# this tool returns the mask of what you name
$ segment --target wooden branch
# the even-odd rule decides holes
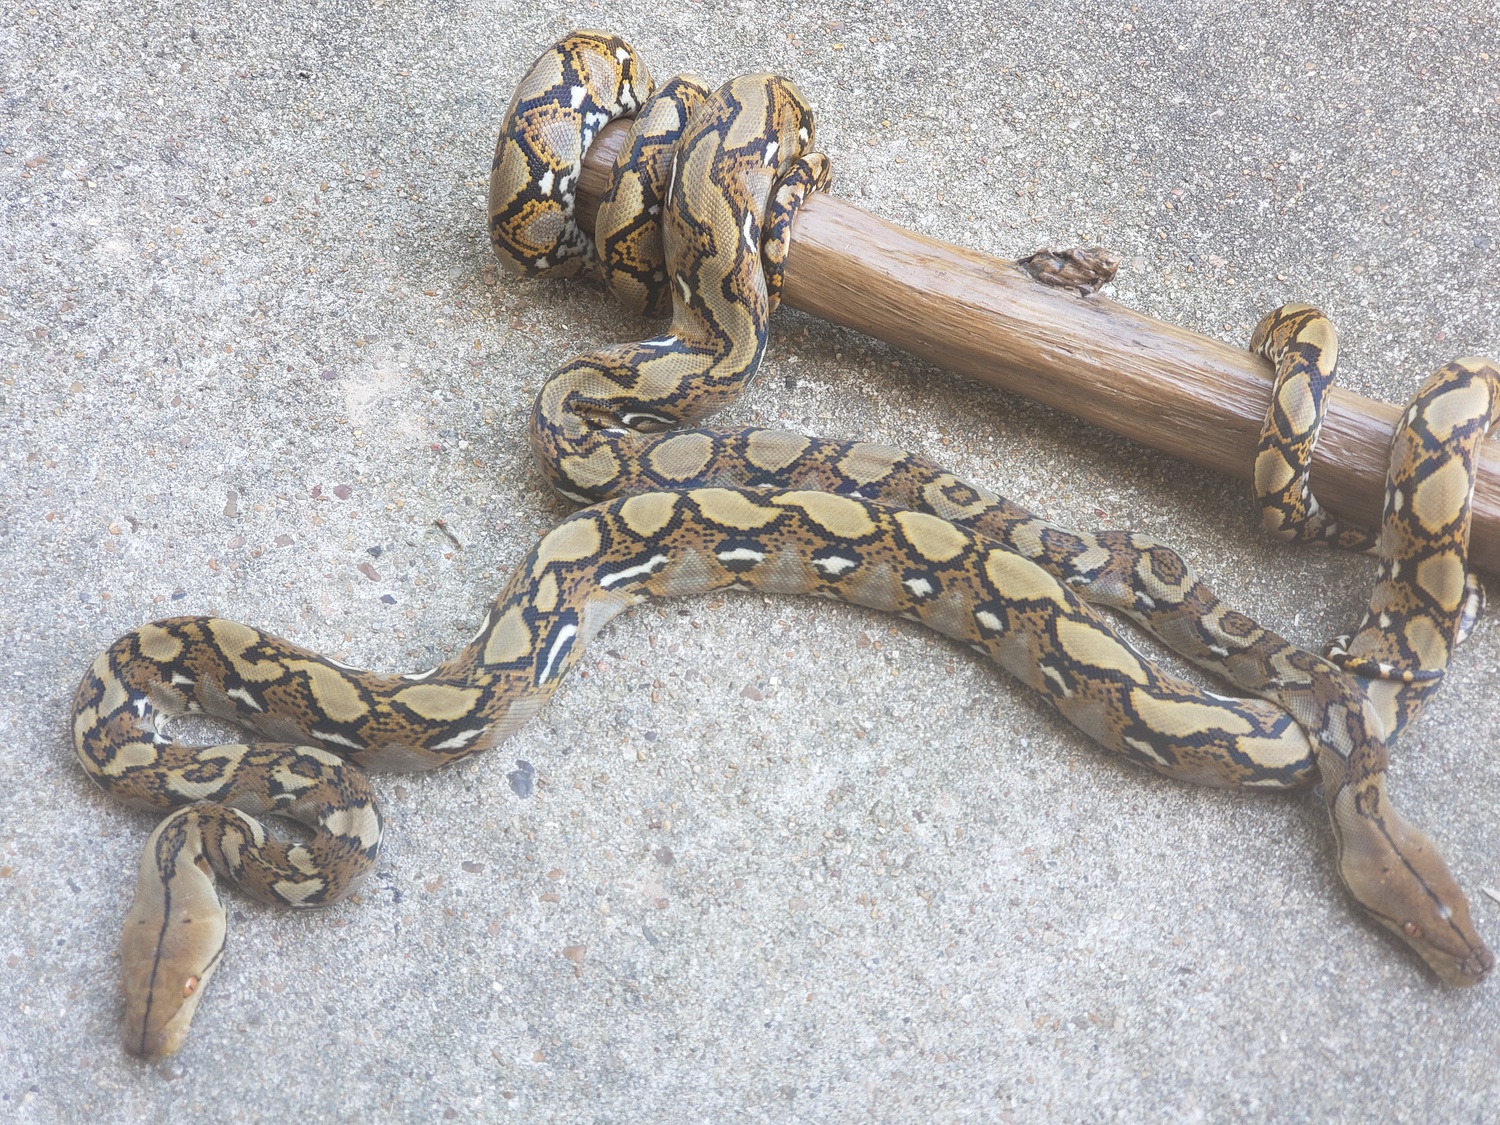
[[[993,258],[914,234],[829,195],[817,195],[800,211],[785,269],[784,303],[870,335],[933,363],[1048,405],[1174,456],[1248,481],[1259,431],[1270,400],[1271,366],[1253,353],[1147,316],[1110,300],[1040,284],[1015,262]],[[1389,446],[1402,409],[1335,388],[1317,451],[1313,477],[1317,497],[1333,512],[1370,526],[1380,519]],[[1471,566],[1500,573],[1500,442],[1484,442],[1474,503]],[[605,129],[587,153],[579,193],[580,222],[591,231],[598,198],[625,129],[617,123]]]

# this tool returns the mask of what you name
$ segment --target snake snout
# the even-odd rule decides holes
[[[1374,918],[1408,944],[1446,984],[1464,988],[1478,982],[1493,968],[1495,960],[1472,922],[1468,900],[1429,836],[1401,818],[1386,800],[1383,785],[1369,787],[1357,800],[1353,788],[1345,788],[1333,804],[1336,823],[1341,827],[1342,851],[1339,872],[1353,896]],[[1367,815],[1353,815],[1362,805]]]
[[[1468,983],[1477,983],[1495,967],[1496,961],[1494,954],[1485,946],[1481,946],[1477,949],[1473,950],[1460,967],[1468,979]]]
[[[1411,920],[1401,921],[1382,913],[1368,903],[1362,903],[1377,920],[1416,952],[1436,975],[1448,986],[1458,988],[1468,987],[1478,983],[1495,967],[1495,957],[1474,929],[1467,910],[1466,899],[1460,898],[1462,909],[1429,911],[1425,925]]]
[[[1456,952],[1439,949],[1435,945],[1418,942],[1402,934],[1446,985],[1457,988],[1469,987],[1479,983],[1495,966],[1495,956],[1482,941]],[[1464,935],[1455,934],[1461,941]]]

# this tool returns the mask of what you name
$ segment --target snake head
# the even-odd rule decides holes
[[[1341,825],[1340,873],[1355,898],[1373,917],[1411,947],[1448,986],[1464,987],[1478,983],[1495,965],[1495,958],[1473,925],[1467,899],[1428,836],[1401,818],[1379,792],[1359,816],[1339,816],[1368,801],[1370,793],[1356,798],[1346,788],[1335,805],[1335,821]]]
[[[134,903],[125,920],[121,950],[121,966],[126,1015],[123,1040],[126,1050],[148,1060],[171,1055],[182,1046],[198,1003],[222,955],[226,931],[226,909],[217,892],[212,871],[197,844],[200,834],[190,808],[167,819],[155,832],[143,855]]]

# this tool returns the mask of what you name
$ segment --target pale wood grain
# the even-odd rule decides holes
[[[1270,366],[1252,353],[1139,313],[1102,296],[1085,296],[1038,283],[1014,262],[990,257],[907,231],[833,196],[812,198],[799,214],[785,266],[785,304],[878,338],[935,364],[1061,410],[1162,452],[1248,481],[1259,429],[1270,399]],[[1379,521],[1391,437],[1402,408],[1335,388],[1316,456],[1312,480],[1320,501],[1333,512],[1368,525]],[[1474,503],[1471,563],[1478,568],[1500,572],[1500,441],[1485,442]],[[618,123],[606,129],[588,152],[580,185],[579,220],[590,231],[602,182],[625,131]]]

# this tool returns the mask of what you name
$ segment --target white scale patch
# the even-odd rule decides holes
[[[772,140],[767,145],[763,159],[763,165],[770,166],[775,162],[779,149],[779,142]]]
[[[764,553],[749,548],[741,547],[730,550],[718,552],[716,557],[721,561],[727,563],[745,561],[749,561],[757,563],[764,561],[765,557]]]
[[[365,749],[362,744],[335,733],[330,733],[313,729],[309,732],[320,741],[340,745],[357,750]]]
[[[149,705],[149,700],[144,696],[138,696],[133,702],[139,718],[144,719]]]
[[[625,569],[600,576],[598,582],[601,587],[607,588],[618,582],[645,575],[649,575],[669,561],[669,556],[665,554],[657,554],[645,562]]]
[[[537,187],[542,195],[550,194],[554,180],[554,175],[553,171],[549,169],[537,182]]]
[[[745,244],[749,249],[756,250],[756,244],[754,240],[752,228],[753,224],[753,216],[747,212],[742,225],[742,237]]]
[[[644,422],[656,423],[666,426],[672,426],[674,420],[648,412],[632,412],[622,415],[622,421],[631,426]]]
[[[933,592],[933,588],[930,582],[924,578],[912,578],[904,580],[903,584],[917,597],[927,597]]]
[[[1136,739],[1125,738],[1126,744],[1164,766],[1171,766],[1150,744]]]
[[[1043,676],[1055,683],[1058,691],[1066,698],[1070,698],[1073,693],[1068,687],[1062,675],[1054,668],[1046,664],[1040,664],[1039,669]]]
[[[588,91],[586,86],[576,86],[570,91],[571,105],[574,110],[578,110],[584,102]]]
[[[812,564],[831,576],[837,576],[858,566],[858,561],[840,556],[829,556],[813,560]]]
[[[359,672],[363,670],[351,665],[340,661],[330,657],[325,657],[326,662],[337,668],[348,671]]]
[[[684,302],[691,302],[692,290],[683,275],[679,274],[675,277]]]
[[[988,611],[980,611],[976,612],[975,617],[976,621],[982,626],[987,629],[994,632],[1004,632],[1003,625],[999,618]]]
[[[438,669],[435,667],[425,671],[408,673],[403,674],[401,678],[411,681],[421,681],[433,675]]]
[[[431,749],[437,751],[446,751],[460,749],[488,731],[489,727],[487,725],[464,731],[440,743],[434,744]]]
[[[547,661],[539,677],[539,682],[545,682],[552,677],[554,665],[578,631],[575,625],[570,624],[563,627],[559,632],[549,652]]]
[[[195,685],[195,680],[179,672],[174,671],[171,679],[171,683],[176,686],[191,686]]]
[[[257,711],[262,711],[263,707],[248,690],[242,687],[236,687],[224,693],[230,698],[238,700],[251,709]]]

